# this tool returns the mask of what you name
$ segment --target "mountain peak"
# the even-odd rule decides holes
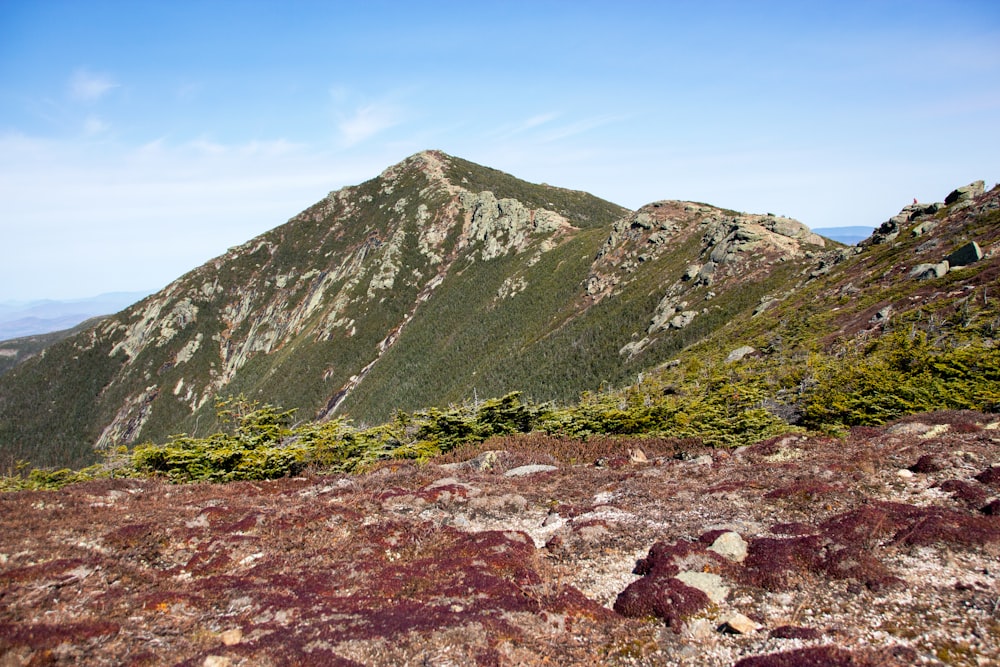
[[[581,191],[526,182],[507,173],[428,149],[407,157],[366,182],[338,190],[274,229],[185,274],[158,293],[0,376],[0,454],[33,459],[49,442],[70,443],[75,453],[59,453],[59,465],[94,456],[93,445],[114,446],[186,431],[201,435],[215,428],[214,400],[239,395],[299,410],[299,419],[342,415],[375,424],[395,413],[519,391],[535,400],[573,401],[584,391],[624,383],[675,358],[685,348],[782,301],[811,281],[863,256],[841,249],[825,250],[823,240],[796,221],[778,216],[742,213],[695,202],[659,200],[634,212]],[[974,192],[938,212],[932,223],[898,236],[913,240],[922,262],[946,256],[944,235],[961,223],[946,216],[985,216],[984,230],[994,221]],[[865,285],[857,280],[833,296],[841,314],[848,310],[839,300]],[[53,406],[65,418],[56,424],[39,405]],[[993,237],[976,234],[983,248]]]
[[[431,181],[437,183],[443,183],[447,182],[446,171],[451,157],[439,150],[428,149],[416,153],[385,169],[378,177],[384,181],[394,181],[404,174],[413,171],[421,172]]]

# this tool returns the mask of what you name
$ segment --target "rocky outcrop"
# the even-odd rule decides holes
[[[944,261],[936,263],[931,263],[919,264],[912,269],[909,274],[910,277],[918,280],[923,280],[941,277],[948,273],[950,267],[948,261]]]
[[[518,200],[509,198],[497,199],[490,190],[478,193],[464,192],[459,196],[462,206],[468,213],[469,217],[460,246],[478,243],[481,247],[478,254],[484,262],[512,252],[523,252],[533,236],[568,231],[571,226],[568,221],[556,213],[542,209],[529,209]]]
[[[949,206],[965,202],[969,202],[984,193],[985,185],[983,180],[979,180],[964,186],[960,187],[952,191],[945,199],[945,204]]]
[[[972,241],[962,246],[950,254],[946,259],[951,267],[960,267],[969,265],[979,261],[983,258],[983,253],[977,242]]]

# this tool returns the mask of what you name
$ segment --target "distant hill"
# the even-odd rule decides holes
[[[4,374],[18,364],[34,356],[53,344],[83,331],[100,321],[103,317],[94,317],[68,329],[0,341],[0,375]]]
[[[728,210],[697,202],[656,201],[634,212],[582,192],[524,182],[509,175],[434,150],[410,157],[367,182],[333,192],[286,223],[185,274],[159,292],[88,329],[59,342],[0,377],[0,458],[29,460],[38,465],[80,465],[97,457],[94,449],[164,439],[177,432],[205,435],[219,428],[214,401],[239,395],[296,410],[297,421],[349,418],[360,424],[380,424],[403,412],[520,392],[531,401],[577,402],[583,392],[628,386],[672,367],[685,376],[644,385],[638,392],[674,393],[710,363],[726,377],[726,354],[761,356],[792,366],[776,377],[773,395],[758,400],[791,421],[797,419],[820,360],[806,361],[858,336],[870,338],[919,306],[950,314],[957,299],[978,289],[998,260],[991,250],[961,271],[949,273],[943,258],[974,239],[990,250],[1000,227],[995,221],[998,191],[983,193],[982,183],[949,202],[906,208],[857,247],[833,246],[799,222],[787,218]],[[1000,299],[968,300],[964,312],[979,326]]]
[[[848,226],[844,227],[820,228],[813,229],[814,232],[820,235],[847,245],[854,245],[868,238],[874,230],[874,226]]]
[[[91,298],[68,300],[40,300],[28,302],[0,302],[0,341],[70,329],[88,319],[101,315],[109,315],[115,313],[147,296],[151,292],[116,292],[102,294]]]

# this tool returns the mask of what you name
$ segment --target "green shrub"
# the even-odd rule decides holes
[[[817,428],[826,425],[878,425],[907,414],[943,409],[968,409],[990,412],[1000,411],[1000,353],[978,340],[956,347],[935,347],[924,331],[914,330],[908,332],[897,331],[863,347],[847,351],[843,358],[828,358],[818,369],[815,388],[811,392],[805,408],[806,423]]]
[[[220,419],[231,426],[231,433],[216,433],[204,438],[197,438],[185,435],[174,436],[166,445],[143,444],[137,447],[132,454],[132,464],[138,473],[164,474],[173,481],[226,481],[276,478],[295,474],[303,467],[307,452],[305,447],[290,436],[292,432],[288,425],[294,410],[282,411],[270,405],[262,405],[240,397],[217,403],[217,412]]]

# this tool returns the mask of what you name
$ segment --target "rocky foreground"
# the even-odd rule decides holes
[[[111,480],[71,486],[57,492],[18,492],[0,496],[0,665],[470,665],[572,664],[647,665],[1000,665],[1000,420],[995,415],[951,412],[915,416],[885,428],[856,428],[843,439],[789,435],[728,452],[681,441],[597,439],[582,443],[539,436],[494,440],[430,465],[393,464],[359,476],[293,478],[270,482],[172,486],[156,480]]]

